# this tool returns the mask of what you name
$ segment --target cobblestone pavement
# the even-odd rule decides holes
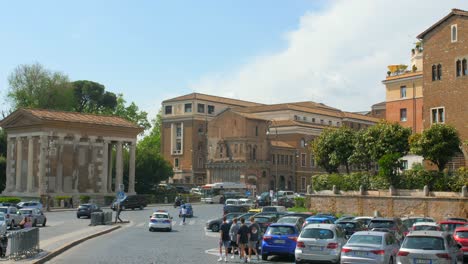
[[[151,213],[156,208],[148,208],[144,210],[126,211],[122,212],[122,219],[132,221],[128,224],[124,225],[122,229],[85,242],[54,258],[49,263],[141,263],[175,264],[180,263],[218,263],[216,249],[218,242],[219,234],[204,230],[206,221],[220,216],[222,211],[222,205],[193,205],[195,216],[186,220],[186,225],[182,225],[182,221],[177,216],[177,209],[169,206],[162,206],[157,209],[167,209],[174,217],[173,232],[149,232],[147,226]],[[292,263],[293,259],[269,257],[271,261],[253,260],[252,263]],[[240,259],[236,258],[233,260],[229,259],[229,263],[241,263]]]

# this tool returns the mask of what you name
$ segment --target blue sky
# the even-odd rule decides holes
[[[73,80],[87,79],[104,84],[109,91],[123,93],[126,100],[134,102],[153,117],[159,108],[162,100],[195,91],[268,103],[309,100],[320,101],[345,110],[367,110],[373,104],[384,100],[384,90],[380,82],[385,76],[387,64],[407,62],[416,35],[449,12],[452,7],[467,9],[467,2],[459,0],[447,1],[429,0],[433,5],[420,5],[401,0],[394,1],[372,0],[290,0],[286,1],[248,0],[146,1],[7,1],[0,3],[0,94],[2,102],[8,88],[7,77],[18,64],[42,63],[48,69],[65,73]],[[403,21],[410,12],[396,15],[398,9],[386,8],[399,5],[419,9],[418,19]],[[402,23],[396,34],[380,34],[390,29],[386,25],[394,29]],[[330,60],[345,60],[331,67]],[[376,34],[371,41],[365,39],[367,34]],[[318,25],[330,25],[328,32],[323,32],[323,27]],[[367,90],[363,93],[354,92],[362,86]],[[360,72],[349,72],[349,68],[355,68]],[[364,96],[366,100],[352,100]],[[402,21],[395,21],[396,16]]]

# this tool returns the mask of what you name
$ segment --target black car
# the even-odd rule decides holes
[[[207,221],[206,225],[206,229],[210,230],[214,232],[219,232],[221,224],[223,223],[223,217],[215,219],[214,219]],[[239,212],[235,212],[237,213],[230,213],[225,215],[226,217],[226,221],[228,224],[232,224],[232,219],[238,217],[245,213]]]
[[[259,206],[266,206],[271,204],[270,192],[264,192],[260,194],[257,199],[257,202]]]
[[[295,202],[294,200],[287,197],[279,197],[277,201],[277,205],[281,206],[285,206],[286,208],[290,208],[295,206]]]
[[[120,206],[121,210],[130,209],[135,210],[133,209],[139,208],[137,209],[143,210],[143,208],[147,206],[147,201],[145,197],[144,196],[136,195],[128,195],[124,200],[120,202]],[[117,208],[117,203],[118,202],[114,201],[111,206],[111,209],[115,211]]]
[[[345,236],[348,238],[353,234],[356,232],[360,231],[364,231],[368,229],[361,223],[363,222],[356,221],[350,220],[352,221],[339,221],[335,222],[336,225],[342,228],[342,229],[345,233]]]
[[[238,212],[239,213],[246,213],[248,212],[250,208],[249,206],[237,205],[225,205],[223,209],[223,214],[226,215],[226,214]]]
[[[90,218],[92,213],[97,212],[102,212],[101,208],[97,205],[95,204],[91,204],[87,203],[89,204],[80,204],[77,210],[77,218],[80,218],[84,216],[88,218]]]

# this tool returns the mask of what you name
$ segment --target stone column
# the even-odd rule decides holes
[[[111,143],[109,143],[108,156],[108,179],[107,177],[108,182],[107,183],[108,193],[112,193],[112,172],[114,160],[113,157],[113,144]]]
[[[12,139],[13,138],[8,137],[7,140],[7,145],[6,164],[6,192],[11,192],[14,188],[14,179],[12,176],[12,153],[14,153],[14,143]]]
[[[109,141],[104,141],[103,143],[103,147],[102,151],[103,155],[102,163],[101,180],[100,192],[103,193],[107,193],[108,191],[108,180],[109,172],[108,174],[109,154]]]
[[[17,149],[16,166],[16,182],[15,191],[17,192],[21,192],[22,190],[22,183],[21,179],[22,169],[22,141],[21,137],[18,137],[16,140]]]
[[[27,192],[29,193],[33,192],[34,183],[33,164],[33,160],[34,142],[34,138],[31,136],[29,136],[28,139],[28,165],[27,170],[28,168],[27,175]]]
[[[38,191],[39,195],[44,194],[46,194],[46,180],[45,176],[47,148],[47,143],[48,137],[44,135],[43,135],[41,136],[40,137],[40,145],[39,164],[38,185]]]
[[[80,158],[80,141],[81,135],[74,134],[74,140],[73,138],[74,154],[73,170],[72,179],[72,192],[77,193],[79,193],[79,178]]]
[[[116,157],[116,175],[115,188],[116,192],[119,188],[119,185],[122,184],[123,180],[123,163],[122,146],[122,142],[120,141],[117,142]]]
[[[132,142],[130,146],[129,167],[129,180],[128,193],[133,194],[135,193],[135,162],[136,142]]]

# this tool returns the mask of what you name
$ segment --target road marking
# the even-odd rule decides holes
[[[219,248],[212,248],[214,249],[209,249],[204,252],[207,254],[213,255],[215,256],[219,256]]]
[[[137,227],[141,227],[147,222],[143,222],[137,225],[135,226]]]

